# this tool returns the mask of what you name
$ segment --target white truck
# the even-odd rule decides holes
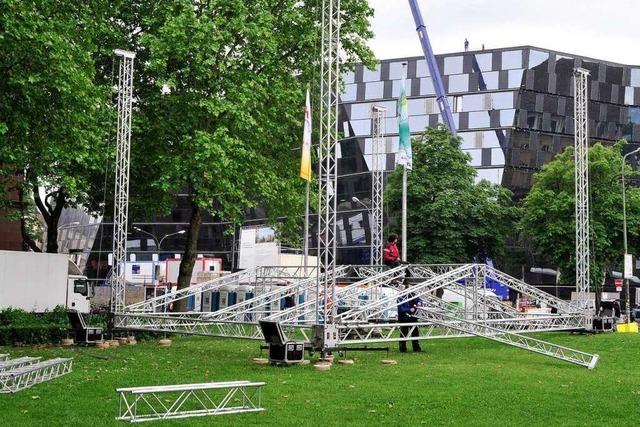
[[[32,312],[52,311],[56,306],[60,306],[83,313],[88,313],[90,309],[91,290],[86,277],[79,274],[77,267],[71,262],[66,254],[57,254],[13,251],[2,251],[0,253],[0,310],[10,307],[17,308]]]

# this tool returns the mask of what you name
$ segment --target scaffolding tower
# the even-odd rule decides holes
[[[384,118],[385,118],[386,108],[376,105],[372,106],[372,160],[371,164],[372,178],[371,217],[371,265],[381,265],[383,261],[383,240],[384,212],[383,208],[384,204],[384,172],[386,160]]]
[[[590,286],[590,274],[589,213],[588,132],[588,81],[589,71],[582,68],[576,68],[573,75],[574,85],[575,155],[575,223],[576,231],[575,235],[576,245],[576,301],[577,307],[584,310],[588,309],[588,294]]]
[[[317,275],[318,287],[322,286],[322,293],[324,300],[332,298],[335,291],[336,241],[337,179],[337,159],[336,152],[338,141],[338,122],[339,66],[340,34],[341,17],[340,12],[340,0],[322,0],[322,18],[320,108],[320,127],[318,193],[318,270]],[[325,325],[333,316],[331,304],[323,304],[323,314],[322,318]],[[316,311],[316,320],[319,320],[319,313]],[[320,298],[321,292],[317,292],[317,298]]]
[[[111,308],[113,313],[122,312],[125,306],[125,273],[128,211],[129,177],[131,130],[133,77],[133,65],[135,53],[123,50],[116,49],[113,54],[119,58],[117,109],[118,107],[117,130],[117,143],[114,198],[113,235],[113,254],[112,287]]]

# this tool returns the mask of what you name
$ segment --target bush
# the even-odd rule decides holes
[[[0,345],[12,345],[16,342],[21,342],[25,344],[35,344],[58,343],[67,336],[67,328],[62,326],[52,325],[39,325],[34,325],[0,326]]]
[[[69,325],[65,307],[59,306],[50,312],[38,313],[27,312],[21,309],[9,308],[0,311],[0,345],[12,345],[16,342],[21,342],[25,344],[34,344],[57,343],[67,336],[67,332]]]

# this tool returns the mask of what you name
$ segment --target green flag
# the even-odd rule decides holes
[[[396,157],[396,165],[406,165],[406,169],[412,169],[412,153],[410,132],[408,110],[408,103],[406,95],[406,89],[404,75],[401,84],[400,93],[397,105],[397,111],[399,130],[399,149],[398,154]]]

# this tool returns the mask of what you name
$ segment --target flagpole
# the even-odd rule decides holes
[[[401,237],[402,239],[402,243],[401,260],[406,263],[407,259],[407,166],[406,163],[403,167],[402,194],[402,233]]]
[[[305,213],[304,230],[304,266],[305,276],[307,275],[308,261],[308,253],[309,247],[308,243],[309,237],[309,204],[310,186],[310,182],[311,181],[307,180],[306,185]]]
[[[411,154],[409,148],[409,152],[405,154],[406,157],[404,162],[403,169],[402,192],[402,213],[401,236],[402,242],[401,257],[401,261],[406,262],[407,258],[407,167]],[[406,102],[406,90],[405,83],[407,74],[406,71],[407,63],[403,63],[402,66],[403,90],[403,95]],[[408,137],[410,142],[410,134]]]

